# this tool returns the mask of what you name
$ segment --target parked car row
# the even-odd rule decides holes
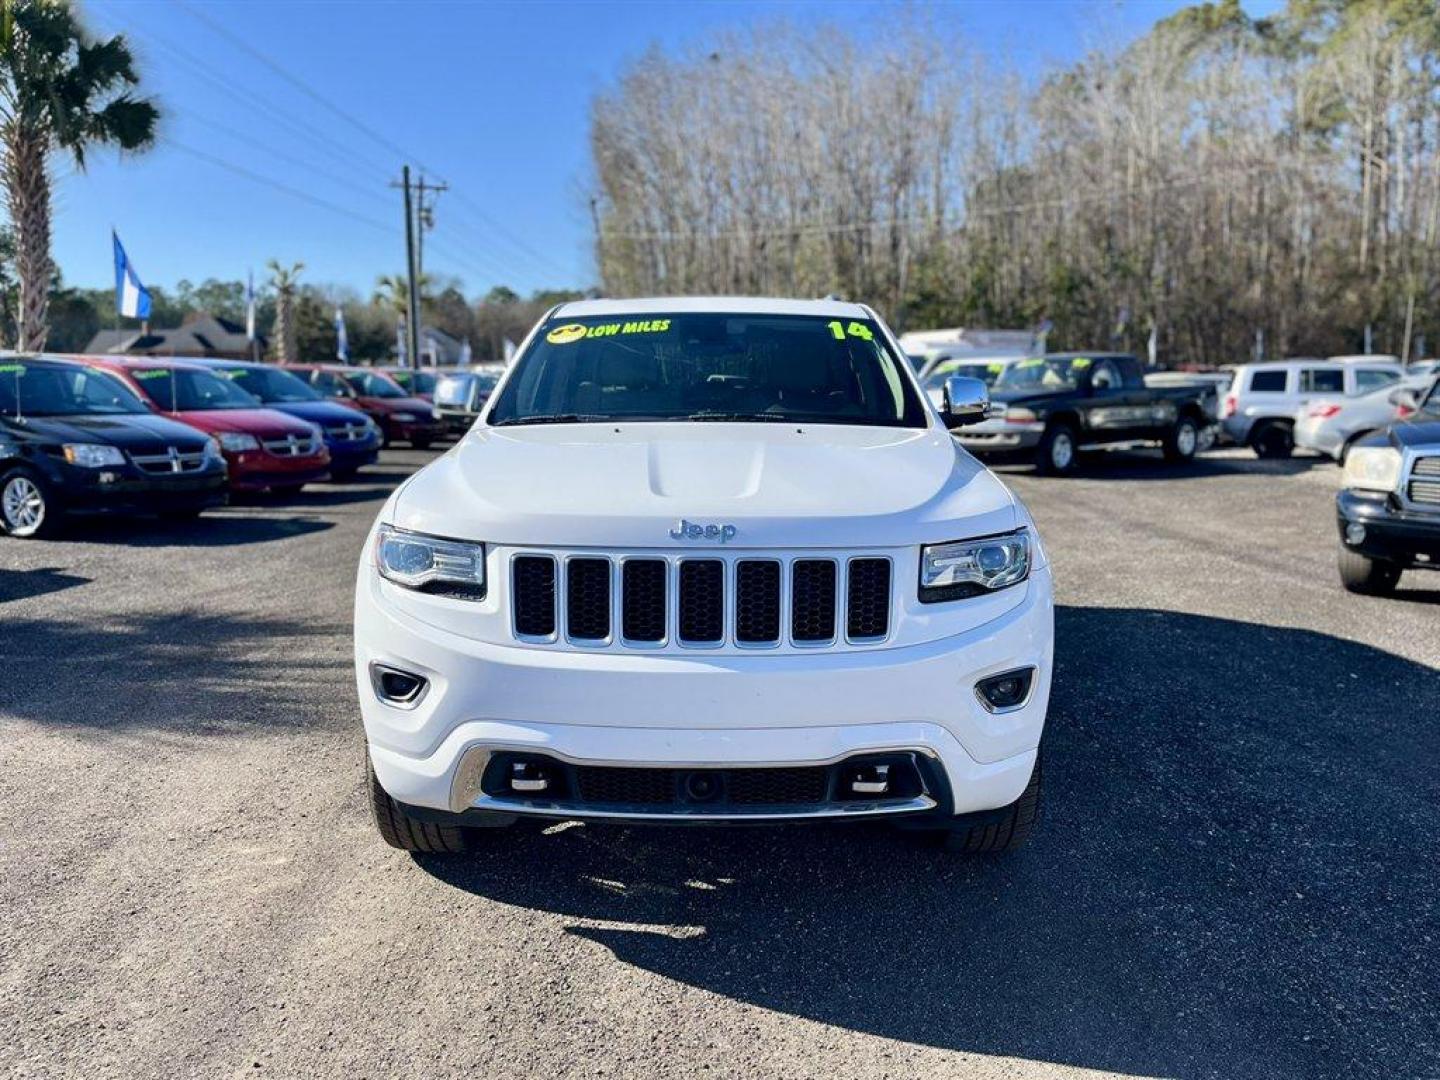
[[[278,366],[229,360],[157,357],[15,355],[0,358],[0,531],[30,538],[54,532],[66,515],[111,512],[187,517],[226,503],[231,492],[293,493],[321,479],[347,480],[377,459],[381,446],[399,439],[423,450],[447,430],[430,403],[410,396],[384,372],[336,365]]]

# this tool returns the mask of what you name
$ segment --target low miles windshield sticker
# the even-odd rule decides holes
[[[579,324],[566,324],[550,330],[546,335],[546,341],[552,344],[567,344],[587,338],[598,338],[619,335],[656,333],[668,331],[671,322],[670,318],[656,320],[620,322],[590,326]]]

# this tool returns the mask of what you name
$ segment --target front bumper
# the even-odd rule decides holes
[[[439,409],[441,422],[447,432],[453,435],[463,435],[468,432],[478,418],[479,414],[461,411],[450,411],[443,408]]]
[[[1337,495],[1337,523],[1342,544],[1349,549],[1370,558],[1400,563],[1407,566],[1440,568],[1440,513],[1426,513],[1402,510],[1389,496],[1363,494],[1344,488]],[[1363,535],[1357,532],[1355,527],[1363,528]]]
[[[148,514],[208,509],[225,505],[227,501],[226,470],[218,465],[199,472],[170,475],[149,475],[131,466],[113,469],[84,469],[68,466],[59,466],[57,493],[62,510],[76,514]]]
[[[328,451],[293,457],[281,457],[261,450],[237,453],[225,455],[230,464],[230,487],[238,491],[257,491],[277,487],[296,487],[326,478],[332,463]]]
[[[1005,807],[1021,795],[1033,770],[1048,703],[1054,637],[1050,573],[1043,565],[1033,572],[1022,601],[998,617],[951,637],[898,647],[782,655],[624,654],[547,650],[476,641],[419,622],[386,603],[363,569],[354,618],[357,682],[370,755],[382,788],[404,805],[454,813],[487,809],[549,817],[601,817],[571,805],[494,799],[480,787],[485,766],[499,752],[534,752],[576,764],[625,767],[722,768],[823,765],[861,754],[907,752],[933,763],[938,779],[921,800],[907,806],[855,804],[831,814],[798,811],[769,814],[769,819],[962,814]],[[1030,696],[1014,710],[991,712],[974,693],[979,679],[1025,666],[1037,669]],[[430,684],[411,709],[380,701],[368,677],[372,661],[423,675]],[[704,820],[754,819],[754,814],[709,812],[696,811]],[[671,821],[674,812],[624,816]]]
[[[389,438],[393,440],[413,442],[416,438],[433,441],[445,436],[446,430],[444,423],[431,419],[408,421],[396,421],[388,417],[383,422]]]
[[[1008,423],[998,418],[957,429],[953,434],[962,446],[972,453],[1005,453],[1031,449],[1039,445],[1046,427],[1042,422]]]
[[[373,464],[378,460],[380,447],[380,438],[377,434],[372,439],[358,443],[350,441],[327,443],[330,455],[330,471],[335,472],[353,471],[365,466]]]

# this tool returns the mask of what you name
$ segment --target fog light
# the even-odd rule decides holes
[[[422,676],[385,665],[372,663],[370,667],[371,683],[378,697],[386,703],[399,707],[413,707],[420,700],[428,686],[428,681]]]
[[[888,793],[890,786],[890,766],[885,764],[859,766],[851,770],[848,780],[848,786],[851,793],[863,795],[882,795]]]
[[[550,786],[550,778],[544,766],[531,762],[516,762],[511,765],[510,787],[513,791],[523,793],[535,793],[547,791]]]
[[[992,712],[1013,709],[1023,705],[1029,696],[1035,671],[1032,666],[1007,672],[980,680],[976,685],[976,692],[983,705]]]
[[[1345,531],[1345,538],[1347,542],[1352,545],[1358,545],[1364,542],[1366,535],[1366,529],[1363,524],[1355,523],[1347,523]]]

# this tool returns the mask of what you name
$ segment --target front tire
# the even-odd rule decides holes
[[[55,535],[59,528],[59,513],[44,481],[36,471],[21,464],[0,475],[0,531],[18,539],[43,538]]]
[[[1041,759],[1038,755],[1029,781],[1020,798],[1006,808],[1001,816],[978,824],[964,824],[953,826],[944,834],[943,845],[948,852],[968,854],[989,854],[1013,851],[1021,846],[1028,837],[1039,815],[1042,775]]]
[[[1189,462],[1195,457],[1200,443],[1200,430],[1194,419],[1189,417],[1181,417],[1167,434],[1163,442],[1164,457],[1168,461],[1179,463]]]
[[[1059,422],[1047,428],[1037,448],[1036,455],[1037,468],[1043,474],[1053,476],[1063,476],[1071,474],[1075,469],[1078,447],[1075,429],[1069,423]]]
[[[1403,569],[1397,564],[1372,558],[1343,547],[1339,550],[1338,567],[1342,584],[1347,591],[1361,595],[1386,596],[1394,593]]]
[[[391,847],[415,853],[457,854],[469,850],[469,831],[460,827],[442,825],[417,819],[408,814],[402,805],[390,797],[380,784],[367,754],[366,769],[368,795],[374,821],[383,840]]]

